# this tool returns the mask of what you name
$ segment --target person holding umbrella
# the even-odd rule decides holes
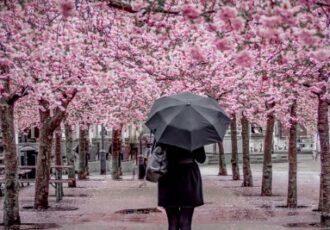
[[[202,180],[199,168],[196,162],[203,163],[206,158],[205,152],[203,147],[197,149],[191,152],[188,150],[173,146],[160,144],[162,148],[166,149],[168,164],[168,171],[164,176],[159,179],[158,186],[158,206],[164,207],[168,218],[169,230],[190,230],[191,226],[194,209],[196,207],[204,204],[202,186]]]
[[[158,145],[165,150],[167,157],[167,173],[160,178],[158,182],[158,205],[165,208],[167,216],[169,230],[191,230],[192,219],[195,208],[204,204],[202,186],[202,180],[199,168],[196,162],[203,163],[206,158],[204,149],[204,145],[222,141],[226,130],[230,122],[229,118],[215,100],[211,98],[195,95],[191,93],[182,93],[179,94],[160,98],[156,100],[152,107],[146,122],[147,127],[153,132]]]

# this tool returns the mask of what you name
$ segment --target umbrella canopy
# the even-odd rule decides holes
[[[154,133],[156,142],[165,144],[172,145],[192,151],[207,144],[215,143],[223,140],[227,128],[230,123],[230,119],[219,105],[217,101],[211,98],[202,96],[195,95],[187,92],[175,95],[162,97],[154,102],[145,125]]]

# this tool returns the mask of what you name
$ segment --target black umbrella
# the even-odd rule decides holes
[[[215,143],[223,140],[227,128],[230,122],[230,119],[219,105],[217,101],[209,97],[199,96],[187,92],[175,95],[162,97],[154,102],[145,125],[154,133],[156,142],[165,144],[172,145],[192,151],[207,144]]]

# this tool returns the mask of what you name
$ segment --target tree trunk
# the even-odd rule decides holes
[[[76,187],[75,167],[75,162],[73,150],[73,140],[72,136],[73,134],[71,126],[67,124],[65,124],[65,129],[66,147],[66,152],[67,164],[68,166],[72,166],[74,168],[69,168],[68,174],[68,178],[73,180],[68,183],[68,187]]]
[[[79,133],[79,171],[78,178],[79,180],[86,179],[87,179],[88,172],[87,169],[87,160],[88,142],[88,129],[84,129],[81,127],[80,126]]]
[[[113,180],[117,180],[120,179],[120,160],[121,142],[121,129],[113,129],[112,136],[112,164],[111,175]]]
[[[9,104],[1,100],[1,107],[0,112],[1,126],[3,137],[4,154],[5,170],[4,200],[3,215],[3,222],[5,226],[17,225],[20,224],[19,205],[18,199],[19,197],[19,188],[17,170],[17,156],[15,140],[14,115],[14,104]],[[7,90],[9,91],[9,84],[3,84],[3,86],[8,86]]]
[[[232,179],[235,180],[240,180],[239,167],[238,162],[238,158],[237,139],[237,130],[236,115],[234,114],[232,119],[230,127],[231,129],[231,138],[232,154],[231,158],[232,170]]]
[[[62,166],[62,161],[61,144],[61,138],[62,134],[61,132],[61,128],[60,126],[56,129],[55,134],[55,165],[58,166]],[[64,195],[62,183],[56,183],[56,196],[57,194],[56,201],[58,202],[62,199],[63,193]],[[56,178],[57,180],[61,180],[62,178],[62,169],[58,168],[56,168]]]
[[[271,113],[267,115],[267,121],[266,132],[264,140],[264,153],[263,166],[262,185],[261,192],[261,196],[271,196],[272,194],[272,155],[273,137],[273,133],[275,121],[274,115],[275,114]]]
[[[291,106],[291,110],[290,112],[291,120],[290,122],[291,126],[289,132],[289,150],[288,154],[289,162],[288,185],[287,204],[288,208],[297,208],[297,151],[296,147],[297,143],[297,123],[295,119],[297,115],[296,113],[297,105],[295,100]]]
[[[102,124],[101,129],[101,151],[99,152],[100,168],[100,175],[106,175],[107,167],[106,153],[105,148],[105,139],[104,141],[106,130],[105,128]]]
[[[40,109],[39,108],[40,125],[39,152],[38,151],[37,164],[35,186],[35,200],[34,207],[37,209],[44,209],[48,208],[49,183],[50,175],[50,161],[52,142],[53,138],[53,134],[56,128],[60,125],[62,121],[65,117],[66,113],[65,111],[58,109],[53,110],[53,116],[50,115],[50,106],[48,101],[41,99],[38,101]],[[76,95],[77,91],[76,88],[71,94],[64,93],[63,95],[66,100],[62,102],[63,108],[67,108],[68,105]]]
[[[62,161],[61,144],[61,130],[60,126],[56,129],[55,134],[55,165],[62,165]],[[59,172],[61,171],[59,170],[55,170]]]
[[[225,158],[223,143],[221,142],[218,143],[219,151],[219,171],[218,175],[228,176],[227,172]]]
[[[47,112],[42,112],[41,117],[40,137],[39,140],[39,148],[37,160],[36,177],[35,184],[36,182],[35,189],[35,200],[34,207],[37,209],[47,209],[49,205],[48,204],[49,186],[50,172],[51,156],[51,152],[53,137],[53,132],[48,126],[47,118],[51,114],[44,114]]]
[[[323,181],[323,177],[321,176],[320,179],[319,194],[319,199],[318,210],[316,211],[322,211],[323,201],[323,186],[324,182]],[[323,171],[322,166],[321,169],[320,175],[322,175],[324,174]],[[322,161],[322,157],[319,158],[321,158],[320,160]]]
[[[321,172],[320,185],[321,207],[319,207],[321,211],[321,223],[323,226],[330,227],[330,160],[329,137],[329,132],[328,109],[328,105],[325,99],[319,94],[318,115],[318,131],[320,139],[320,147],[321,151],[320,155],[321,161]]]
[[[243,161],[243,182],[242,186],[245,187],[252,187],[253,185],[253,181],[251,169],[250,164],[249,145],[249,122],[246,117],[242,114],[241,122],[242,128],[242,141]]]
[[[37,209],[47,209],[49,205],[48,206],[49,184],[50,175],[51,155],[51,151],[53,139],[53,135],[55,130],[61,123],[65,116],[65,112],[58,109],[54,110],[53,116],[50,115],[49,102],[41,99],[39,101],[39,105],[42,109],[39,109],[40,123],[40,127],[39,150],[37,160],[37,164],[35,186],[35,200],[34,207]],[[66,107],[67,103],[63,106]]]

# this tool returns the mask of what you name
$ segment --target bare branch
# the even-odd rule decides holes
[[[217,101],[220,101],[221,99],[222,98],[226,95],[232,92],[233,90],[232,89],[224,92],[223,92],[218,96]]]
[[[64,92],[63,94],[65,101],[62,101],[62,104],[64,108],[67,108],[68,105],[73,99],[77,93],[79,91],[76,89],[75,88],[71,94],[68,94]]]
[[[126,2],[122,0],[106,0],[106,3],[107,1],[109,7],[115,8],[121,10],[131,13],[138,13],[139,11],[133,9],[129,2]],[[146,12],[161,13],[167,14],[176,15],[180,14],[180,11],[173,11],[164,9],[157,7],[150,7],[146,9]]]
[[[54,112],[54,114],[51,119],[50,122],[49,128],[53,131],[59,126],[62,121],[66,116],[66,112],[65,110],[61,110],[58,108],[56,108]],[[65,100],[62,100],[62,106],[66,109],[69,104],[73,99],[75,96],[77,92],[77,89],[73,89],[75,90],[71,93],[70,94],[64,93],[63,94]]]
[[[323,7],[321,6],[330,7],[330,4],[325,3],[321,2],[317,2],[316,5],[320,6]]]
[[[128,3],[126,3],[120,0],[109,0],[105,1],[108,2],[108,6],[131,13],[136,13],[139,11],[133,10],[132,6]]]
[[[22,87],[20,91],[21,92],[17,92],[13,93],[8,97],[7,102],[10,105],[14,104],[17,100],[27,95],[28,95],[29,91],[33,89],[29,86],[25,86],[27,87]]]

